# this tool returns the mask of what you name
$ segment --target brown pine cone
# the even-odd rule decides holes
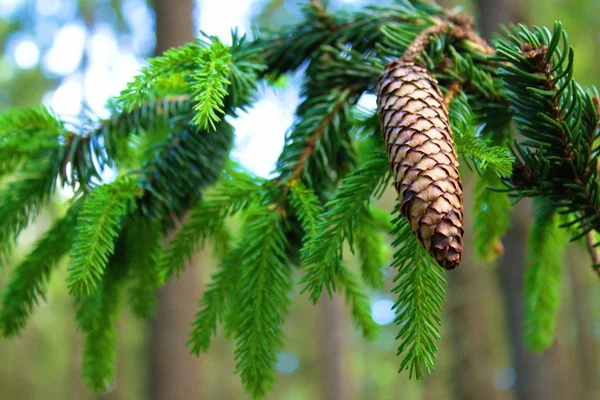
[[[400,202],[400,209],[410,222],[412,230],[441,266],[447,269],[453,269],[459,265],[463,248],[463,222],[462,187],[458,170],[458,163],[447,111],[436,79],[424,68],[412,62],[398,60],[389,64],[380,78],[378,86],[378,110],[383,138],[387,145],[388,156]]]

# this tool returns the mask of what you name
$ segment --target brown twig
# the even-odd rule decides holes
[[[449,29],[451,25],[447,22],[437,19],[436,18],[436,23],[433,25],[425,29],[419,34],[415,38],[405,51],[402,57],[403,60],[410,61],[414,61],[425,49],[428,45],[430,41],[431,37],[440,35],[444,33]]]
[[[306,145],[303,152],[300,156],[298,163],[292,172],[289,178],[290,183],[299,179],[300,179],[303,170],[309,158],[312,154],[316,146],[317,142],[323,135],[326,127],[334,117],[336,113],[344,104],[348,97],[348,95],[344,95],[340,100],[323,119],[319,124],[308,140],[306,141]]]
[[[447,86],[448,91],[444,96],[443,101],[446,107],[448,108],[456,93],[462,89],[461,85],[458,82],[454,81]]]
[[[439,18],[433,18],[434,24],[421,32],[413,41],[406,50],[402,58],[407,61],[413,61],[423,52],[430,42],[431,37],[438,36],[447,32],[448,34],[456,39],[469,41],[475,45],[481,53],[488,55],[494,54],[494,49],[482,38],[474,31],[474,22],[472,18],[465,14],[454,14],[444,11],[444,14],[447,20],[443,20]]]

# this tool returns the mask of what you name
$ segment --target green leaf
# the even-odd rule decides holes
[[[398,272],[394,279],[396,285],[392,291],[397,295],[397,300],[393,307],[396,311],[397,316],[395,323],[401,328],[396,338],[401,341],[397,353],[402,356],[400,371],[408,369],[410,378],[414,374],[417,379],[424,379],[423,368],[430,374],[434,368],[434,362],[438,349],[437,342],[441,338],[440,334],[442,305],[445,295],[444,286],[446,282],[443,276],[443,270],[419,242],[416,236],[412,232],[409,224],[405,217],[400,215],[394,222],[396,227],[392,234],[395,238],[393,246],[398,248],[394,256],[392,267],[398,268]]]
[[[551,206],[536,201],[536,212],[535,219],[529,231],[528,250],[528,267],[525,273],[524,283],[525,307],[525,342],[531,350],[541,352],[551,346],[555,335],[557,314],[560,303],[560,295],[562,284],[562,256],[569,241],[568,232],[560,227],[560,217]]]
[[[128,176],[123,176],[110,183],[100,186],[92,191],[84,204],[77,221],[77,236],[70,253],[71,263],[67,270],[68,272],[67,280],[70,293],[77,296],[88,295],[94,292],[101,280],[110,255],[114,252],[114,240],[118,236],[122,217],[126,214],[134,199],[142,194],[136,181]]]

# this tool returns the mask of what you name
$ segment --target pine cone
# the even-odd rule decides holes
[[[389,64],[380,78],[378,88],[378,110],[383,137],[387,145],[388,156],[400,202],[400,209],[410,222],[412,230],[441,266],[447,269],[453,269],[459,265],[463,248],[463,222],[462,187],[458,170],[458,163],[447,111],[436,79],[424,68],[412,62],[399,60]]]

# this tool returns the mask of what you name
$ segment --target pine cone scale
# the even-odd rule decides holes
[[[463,248],[463,222],[462,187],[458,171],[458,163],[446,109],[435,79],[426,69],[411,62],[397,61],[389,64],[379,81],[378,92],[378,109],[383,137],[386,142],[390,168],[394,176],[394,184],[399,196],[400,210],[408,219],[412,229],[424,246],[444,268],[451,269],[459,265]]]

